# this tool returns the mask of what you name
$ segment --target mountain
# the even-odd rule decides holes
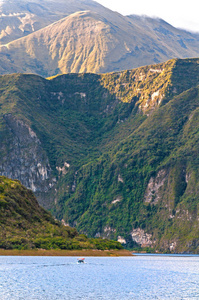
[[[46,0],[40,3],[36,2],[25,1],[23,5],[21,1],[16,2],[17,7],[11,2],[4,2],[3,11],[5,6],[5,10],[8,14],[10,11],[6,6],[7,5],[15,11],[30,11],[36,19],[35,13],[41,14],[40,18],[42,22],[36,21],[37,26],[33,24],[27,36],[28,31],[19,36],[19,39],[13,39],[1,45],[0,50],[0,74],[17,73],[15,72],[28,73],[34,73],[44,77],[48,77],[63,73],[81,73],[85,72],[102,73],[124,70],[146,65],[163,62],[173,58],[199,57],[199,34],[195,34],[174,28],[163,20],[136,16],[123,16],[104,7],[93,1],[61,1],[57,2]],[[30,21],[32,17],[24,17]],[[15,14],[13,18],[19,18]]]
[[[51,214],[43,209],[38,203],[32,191],[26,189],[19,181],[13,180],[0,176],[0,238],[0,248],[7,249],[32,249],[36,248],[51,249],[91,249],[95,248],[102,249],[108,249],[112,248],[117,249],[121,249],[121,244],[112,241],[96,239],[89,239],[84,235],[79,235],[75,229],[64,225],[54,219]]]
[[[89,0],[57,0],[59,1],[51,0],[0,0],[0,44],[6,44],[17,39],[28,35],[29,34],[47,26],[73,13],[78,11],[89,10],[99,11],[103,13],[104,7],[96,2]]]
[[[27,187],[34,191],[42,205],[51,210],[56,218],[76,227],[79,232],[87,234],[92,237],[97,236],[112,238],[125,243],[130,247],[134,244],[153,248],[158,251],[175,252],[199,252],[198,235],[198,227],[198,116],[199,98],[198,94],[199,76],[199,59],[173,59],[168,62],[115,73],[101,74],[67,74],[45,79],[36,75],[18,74],[0,76],[0,174],[14,179],[18,179]]]

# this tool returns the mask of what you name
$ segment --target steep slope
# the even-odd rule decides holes
[[[132,17],[125,17],[117,13],[104,9],[96,9],[97,12],[89,11],[77,12],[66,17],[50,25],[23,38],[14,41],[0,47],[0,73],[4,74],[16,72],[34,73],[46,77],[62,73],[79,72],[93,72],[101,73],[129,69],[141,66],[165,61],[171,58],[196,57],[199,55],[199,35],[189,33],[175,28],[161,20],[157,20]]]
[[[136,130],[111,151],[105,153],[97,160],[81,168],[76,177],[76,190],[74,194],[65,194],[65,213],[64,218],[72,224],[75,223],[79,229],[92,235],[112,237],[129,241],[131,236],[133,240],[143,246],[150,246],[162,251],[195,252],[199,251],[198,197],[198,115],[199,97],[198,88],[194,88],[175,98],[149,118]]]
[[[137,26],[144,31],[148,32],[149,35],[155,39],[160,41],[161,49],[165,51],[165,54],[171,57],[185,57],[185,52],[190,53],[188,57],[193,57],[197,52],[198,43],[199,37],[198,33],[194,34],[187,31],[176,28],[171,25],[163,20],[158,18],[152,18],[144,16],[131,15],[127,17],[133,24]],[[164,50],[161,46],[165,46]]]
[[[189,59],[185,60],[172,60],[164,63],[121,72],[100,75],[92,74],[70,74],[58,76],[47,80],[37,76],[17,74],[0,76],[0,174],[19,179],[28,187],[35,191],[41,203],[52,210],[57,218],[77,227],[80,231],[93,236],[103,236],[130,242],[134,241],[142,245],[152,246],[165,251],[198,251],[197,238],[197,207],[198,203],[197,180],[197,113],[198,105],[199,59]]]
[[[103,12],[105,8],[96,2],[88,0],[46,0],[0,0],[0,44],[6,44],[12,41],[27,35],[38,30],[47,26],[67,16],[68,15],[78,11],[87,10],[99,11]]]
[[[39,205],[32,191],[28,190],[17,181],[11,180],[5,177],[0,177],[0,248],[9,249],[32,249],[36,248],[53,249],[91,249],[95,248],[102,249],[108,249],[112,248],[117,249],[121,249],[121,245],[119,243],[113,242],[90,239],[83,235],[79,235],[75,229],[68,226],[64,226],[59,222],[54,220],[50,213],[46,211],[41,207]]]

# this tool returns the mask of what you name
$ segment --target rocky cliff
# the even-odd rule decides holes
[[[1,151],[5,153],[7,152],[7,155],[4,155],[0,165],[1,175],[6,176],[10,178],[16,178],[22,182],[26,187],[30,189],[34,192],[47,192],[56,182],[56,178],[52,178],[52,171],[49,162],[48,158],[45,152],[42,148],[41,143],[34,131],[26,124],[21,120],[19,120],[11,114],[7,114],[3,116],[6,123],[8,131],[9,132]]]

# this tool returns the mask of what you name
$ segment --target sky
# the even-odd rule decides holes
[[[120,13],[124,15],[134,14],[141,15],[145,15],[153,17],[158,17],[163,19],[175,27],[186,29],[190,31],[199,32],[199,0],[95,0],[95,1],[112,10]]]

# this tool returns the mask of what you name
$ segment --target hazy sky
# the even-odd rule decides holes
[[[131,14],[146,15],[154,17],[159,17],[163,19],[172,25],[178,27],[194,31],[199,31],[199,0],[168,0],[164,1],[158,0],[95,0],[99,3],[112,10],[117,11],[122,14],[125,15]]]

